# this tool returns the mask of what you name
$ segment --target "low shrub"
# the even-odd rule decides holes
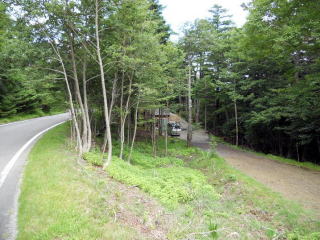
[[[95,166],[103,166],[103,159],[101,155],[101,153],[95,152],[87,152],[82,155],[83,159],[87,161],[89,163]]]
[[[131,159],[131,163],[135,165],[137,165],[144,168],[154,168],[168,166],[172,165],[175,166],[183,166],[184,162],[180,159],[173,157],[151,157],[151,156],[144,153],[138,152],[134,152],[132,155]]]
[[[219,197],[212,186],[208,184],[207,177],[198,170],[192,169],[184,166],[184,161],[178,158],[173,157],[173,153],[179,151],[179,155],[189,155],[198,153],[195,148],[187,148],[183,142],[177,139],[170,139],[168,150],[170,156],[164,157],[154,157],[151,155],[152,149],[148,143],[142,142],[137,142],[131,157],[131,164],[115,156],[107,169],[108,174],[113,178],[128,185],[136,186],[159,200],[165,205],[170,208],[175,208],[180,203],[187,203],[197,199],[205,198],[214,201]],[[95,151],[83,154],[83,158],[91,164],[97,166],[102,166],[103,162],[100,152]],[[125,146],[124,151],[124,158],[127,159],[129,149]],[[119,145],[115,143],[114,153],[119,154]],[[158,142],[163,145],[163,140]]]
[[[217,199],[218,195],[215,191],[212,186],[208,184],[205,176],[199,171],[183,167],[172,167],[166,168],[162,167],[158,168],[150,168],[146,169],[138,166],[131,165],[124,161],[114,156],[112,163],[107,170],[110,176],[119,181],[126,184],[136,186],[158,199],[165,205],[170,208],[175,208],[180,203],[186,203],[198,198],[205,196],[213,200]]]
[[[292,232],[287,235],[287,239],[292,240],[319,240],[320,238],[320,232],[315,232],[310,234],[304,235],[305,234],[301,234],[298,232]]]

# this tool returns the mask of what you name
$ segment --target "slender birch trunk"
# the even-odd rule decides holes
[[[124,140],[122,139],[124,138],[123,133],[124,130],[123,129],[124,114],[123,113],[123,105],[124,89],[124,72],[122,72],[121,85],[121,89],[120,106],[120,131],[119,136],[120,134],[120,140],[121,146],[120,151],[119,158],[122,159],[123,151],[123,149],[122,144]]]
[[[70,107],[71,109],[71,115],[72,119],[75,129],[77,142],[78,150],[79,155],[81,156],[83,152],[81,137],[78,123],[76,119],[75,107],[74,109],[74,107],[72,94],[69,82],[68,83],[68,78],[64,63],[62,58],[60,54],[58,49],[51,43],[52,47],[54,50],[58,58],[62,68],[63,69],[63,73],[67,88],[68,95]]]
[[[207,103],[205,103],[204,109],[205,107],[204,112],[204,127],[206,132],[207,130]]]
[[[114,78],[112,89],[111,99],[109,113],[109,121],[111,124],[112,120],[112,112],[116,96],[116,90],[118,79],[118,75],[116,71]]]
[[[156,130],[155,115],[154,113],[153,115],[154,120],[153,123],[153,156],[156,157],[157,155],[157,143]]]
[[[83,150],[86,152],[89,152],[91,148],[92,140],[92,132],[90,120],[88,104],[87,94],[87,90],[86,71],[87,67],[86,62],[86,60],[84,60],[83,65],[83,76],[82,80],[83,84],[83,91],[84,109],[84,117],[86,118],[87,128],[87,141],[86,139],[87,145],[84,147],[87,147]],[[84,135],[83,137],[85,137]]]
[[[238,115],[237,106],[237,102],[238,101],[234,100],[234,105],[235,117],[236,133],[236,146],[240,145],[239,144],[239,136],[238,121]]]
[[[101,78],[102,91],[103,95],[104,111],[104,115],[106,126],[106,132],[108,143],[108,156],[107,160],[104,165],[103,168],[104,169],[111,163],[112,157],[112,142],[110,125],[109,118],[109,111],[107,97],[105,82],[105,76],[104,67],[101,55],[100,45],[99,30],[99,0],[95,0],[95,21],[96,41],[96,48],[99,66],[100,70]]]
[[[77,70],[75,55],[73,41],[74,43],[74,38],[72,32],[68,34],[70,45],[70,53],[72,65],[74,82],[75,93],[80,109],[80,113],[82,124],[82,140],[83,152],[87,152],[88,146],[88,141],[87,143],[88,137],[88,125],[86,116],[84,106],[81,95],[80,90],[78,75]]]
[[[187,146],[189,147],[191,146],[192,136],[192,106],[191,89],[191,62],[189,62],[189,68],[188,85],[188,124],[187,141]]]
[[[205,99],[204,112],[204,126],[206,132],[207,130],[207,102]],[[205,92],[207,92],[207,81],[205,78]],[[207,98],[207,93],[205,93],[205,97]]]
[[[129,77],[129,82],[128,95],[124,111],[123,117],[121,119],[121,126],[120,133],[121,143],[120,150],[120,154],[119,158],[122,159],[123,159],[123,153],[125,137],[125,124],[129,111],[129,106],[131,95],[132,85],[133,75]]]
[[[111,125],[112,121],[112,108],[113,110],[116,94],[116,89],[118,78],[117,73],[115,73],[115,77],[113,83],[112,91],[111,100],[109,111],[109,122]],[[102,149],[103,155],[106,150],[106,147],[108,143],[107,133],[107,129],[105,132],[103,144],[103,145]]]
[[[165,137],[165,156],[169,155],[168,154],[168,124],[170,115],[169,107],[169,104],[167,99],[166,103],[167,111],[169,111],[168,113],[169,115],[167,118],[167,121],[165,127],[164,125]]]
[[[139,102],[140,100],[138,95],[138,97],[135,111],[134,120],[134,128],[132,140],[129,154],[128,159],[129,164],[131,161],[131,157],[132,153],[135,140],[136,136],[137,129],[138,117],[138,112]]]
[[[131,129],[131,119],[132,121],[131,117],[131,113],[130,111],[127,117],[127,144],[129,147],[130,143]]]
[[[234,105],[235,121],[235,125],[236,135],[235,133],[236,137],[235,135],[236,139],[236,146],[240,145],[239,144],[239,134],[238,119],[237,101],[236,94],[236,81],[234,78]]]
[[[198,123],[199,123],[200,109],[200,100],[198,99],[196,100],[195,101],[195,122]]]
[[[159,136],[162,136],[162,121],[163,109],[161,108],[159,108],[159,112],[158,125],[158,130]]]

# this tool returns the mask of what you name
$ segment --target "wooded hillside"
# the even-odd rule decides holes
[[[233,144],[246,146],[255,150],[278,155],[302,161],[312,161],[319,164],[320,154],[320,63],[319,59],[320,39],[320,17],[318,13],[320,6],[320,1],[279,1],[257,0],[245,7],[250,13],[247,23],[241,29],[234,27],[226,10],[218,6],[214,6],[210,11],[212,15],[210,19],[200,19],[186,27],[184,36],[181,43],[187,55],[191,59],[193,68],[193,80],[194,118],[196,122],[201,122],[207,130],[222,137]]]
[[[320,152],[320,63],[319,59],[320,41],[320,30],[319,1],[282,1],[256,0],[244,7],[249,11],[248,22],[241,28],[235,27],[225,9],[216,5],[210,10],[212,16],[208,19],[200,19],[186,25],[183,36],[177,45],[169,40],[170,31],[161,14],[162,8],[157,0],[75,1],[23,1],[5,0],[0,9],[0,117],[41,110],[46,111],[66,101],[71,111],[73,122],[73,134],[80,154],[88,152],[100,137],[104,138],[103,149],[109,153],[104,167],[110,163],[112,156],[112,141],[116,138],[121,144],[120,158],[124,158],[123,153],[124,144],[132,147],[136,137],[137,129],[147,131],[155,144],[156,140],[155,110],[167,108],[186,117],[190,113],[188,120],[200,124],[209,131],[237,145],[244,145],[255,150],[319,164]],[[151,117],[143,118],[144,113]]]

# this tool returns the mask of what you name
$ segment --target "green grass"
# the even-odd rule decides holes
[[[88,175],[88,169],[82,169],[77,163],[76,158],[76,154],[69,150],[66,144],[66,133],[69,127],[65,124],[51,131],[41,138],[31,151],[24,174],[19,201],[19,207],[18,224],[19,230],[18,239],[20,240],[75,239],[91,240],[104,239],[130,239],[130,235],[139,236],[133,230],[117,223],[113,223],[113,218],[107,210],[104,192],[105,185],[101,185],[91,179]]]
[[[136,212],[142,219],[148,219],[148,200],[139,195],[134,199],[133,186],[139,188],[160,202],[167,210],[162,224],[167,224],[168,230],[166,234],[169,240],[184,239],[278,239],[305,240],[319,240],[320,223],[297,204],[284,199],[253,179],[230,167],[223,159],[216,156],[214,152],[205,152],[195,148],[187,148],[185,142],[175,138],[169,138],[169,155],[165,156],[163,138],[158,143],[158,156],[153,158],[151,144],[147,142],[137,142],[132,157],[132,165],[114,156],[106,174],[98,166],[102,165],[101,156],[98,150],[83,156],[92,165],[78,165],[76,155],[66,144],[68,126],[65,124],[54,129],[44,136],[35,146],[31,152],[22,183],[18,221],[19,229],[18,239],[37,239],[41,240],[54,239],[145,239],[139,229],[130,227],[126,224],[116,221],[114,212],[120,211],[124,214],[128,211]],[[112,184],[108,175],[129,186],[119,189],[120,185]],[[119,154],[119,145],[115,141],[114,153]],[[121,198],[127,195],[129,200],[122,202]],[[126,146],[124,157],[129,154]],[[132,217],[129,212],[128,221]],[[115,205],[110,204],[110,198]],[[157,229],[157,223],[152,228]]]
[[[231,167],[222,158],[216,157],[214,161],[204,158],[189,162],[189,166],[206,172],[210,182],[214,185],[217,190],[222,196],[223,202],[218,202],[214,207],[214,215],[215,221],[224,226],[230,225],[230,219],[233,219],[233,228],[238,228],[237,223],[241,221],[247,230],[243,231],[243,226],[238,229],[241,236],[245,236],[249,239],[258,239],[262,236],[272,239],[279,237],[279,239],[308,239],[312,240],[319,239],[320,233],[320,221],[310,213],[303,209],[299,204],[285,199],[279,194],[272,191],[252,178]],[[319,238],[313,238],[316,234]],[[251,235],[256,233],[255,238]]]
[[[192,230],[200,233],[215,230],[211,235],[201,235],[196,239],[226,239],[233,232],[242,239],[308,239],[312,240],[319,235],[320,223],[296,203],[286,200],[263,185],[228,165],[223,159],[218,157],[213,153],[208,153],[195,148],[187,148],[185,142],[172,137],[169,141],[169,156],[164,157],[164,141],[160,140],[158,144],[158,157],[152,157],[152,148],[149,142],[138,142],[132,156],[132,166],[115,156],[111,165],[107,170],[108,174],[119,181],[130,186],[136,186],[157,199],[179,217],[180,225],[173,229],[169,239],[178,239],[188,236],[191,232],[182,227],[183,223],[192,225]],[[114,153],[120,152],[116,143]],[[129,149],[125,148],[125,157]]]
[[[216,141],[224,144],[229,146],[234,149],[238,150],[252,153],[258,156],[264,157],[269,159],[287,164],[296,166],[312,170],[319,171],[320,171],[320,165],[315,164],[311,162],[300,162],[293,159],[290,159],[274,155],[270,154],[266,154],[259,152],[254,151],[245,147],[239,146],[234,145],[224,141],[220,138],[219,137],[213,136],[215,140]]]
[[[153,197],[157,198],[163,204],[170,209],[174,209],[181,203],[185,203],[193,201],[204,196],[212,201],[218,200],[218,195],[212,186],[208,184],[206,176],[201,171],[189,168],[183,167],[184,163],[181,159],[172,156],[152,157],[151,154],[151,145],[139,142],[132,155],[131,165],[115,156],[113,158],[112,164],[108,167],[107,172],[113,178],[121,182],[132,186],[136,186],[148,193]],[[102,154],[96,151],[84,154],[84,159],[94,165],[103,165],[101,155]],[[115,153],[119,152],[118,145],[115,144],[114,154]],[[124,156],[128,155],[128,148],[126,148]]]
[[[152,196],[158,199],[166,206],[170,209],[176,208],[181,203],[187,203],[205,196],[212,201],[218,200],[218,195],[212,186],[208,184],[206,177],[199,171],[193,169],[182,167],[175,167],[171,166],[170,168],[162,167],[146,169],[141,168],[138,166],[130,165],[123,161],[115,157],[114,160],[107,170],[110,176],[125,184],[137,186],[138,187]]]

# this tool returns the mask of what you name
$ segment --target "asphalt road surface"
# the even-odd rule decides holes
[[[46,130],[66,121],[71,117],[66,113],[53,116],[37,118],[23,121],[0,125],[0,240],[8,240],[15,239],[17,233],[16,228],[16,221],[20,181],[24,166],[26,162],[27,156],[32,146]]]

